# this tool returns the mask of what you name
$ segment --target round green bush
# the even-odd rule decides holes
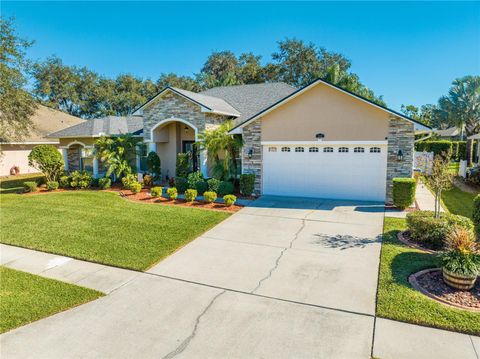
[[[56,181],[48,181],[46,184],[48,192],[49,191],[54,191],[58,189],[59,187],[59,183]]]
[[[187,202],[192,202],[196,199],[197,195],[197,191],[194,189],[187,189],[185,192],[185,198]]]
[[[413,178],[393,178],[393,204],[398,208],[403,209],[407,208],[412,205],[415,199],[416,187],[416,180]]]
[[[130,183],[129,188],[132,193],[136,194],[140,192],[142,188],[142,187],[141,183],[137,182],[132,182],[134,183]]]
[[[112,182],[110,178],[108,177],[103,177],[98,180],[98,184],[99,188],[103,189],[107,189],[111,187],[111,182]]]
[[[177,189],[178,193],[183,193],[187,190],[188,186],[187,179],[183,177],[176,177],[174,181],[175,187]]]
[[[155,187],[151,188],[150,192],[151,196],[157,198],[162,196],[162,194],[163,188],[158,186],[159,187]]]
[[[209,191],[218,193],[218,191],[221,181],[215,178],[212,178],[207,181]]]
[[[240,176],[240,191],[242,195],[246,196],[250,196],[254,192],[255,180],[255,174],[243,174],[241,175]]]
[[[29,165],[37,169],[42,172],[45,176],[47,181],[54,181],[58,179],[63,172],[64,168],[64,163],[63,158],[61,154],[56,147],[52,145],[45,145],[38,145],[34,147],[28,156]]]
[[[178,196],[178,192],[176,188],[174,187],[169,187],[166,192],[168,197],[173,200],[175,200]]]
[[[217,198],[217,193],[216,193],[212,191],[207,191],[203,193],[204,200],[208,203],[214,203]]]
[[[196,184],[195,190],[196,189],[199,195],[203,195],[208,189],[208,185],[206,181],[202,180],[198,181]]]
[[[195,171],[197,172],[192,172],[188,174],[187,179],[188,185],[187,183],[187,188],[190,189],[196,189],[197,182],[204,181],[202,173],[199,171]]]
[[[439,218],[435,218],[434,211],[416,211],[407,214],[407,224],[410,235],[413,239],[426,244],[435,249],[442,249],[444,246],[445,239],[448,233],[457,227],[464,228],[467,230],[472,231],[474,227],[472,221],[468,218],[463,216],[446,213],[441,213]]]
[[[224,198],[223,199],[226,207],[227,206],[228,207],[233,205],[236,202],[237,198],[235,195],[226,195],[222,197]]]
[[[23,183],[24,188],[24,192],[27,193],[32,192],[36,192],[37,190],[37,183],[34,181],[27,181]]]
[[[219,186],[218,190],[218,194],[221,196],[232,194],[233,194],[234,190],[234,186],[232,182],[226,181],[222,181]]]
[[[62,188],[69,188],[70,186],[70,177],[66,175],[62,175],[64,176],[61,176],[59,182],[59,186]]]

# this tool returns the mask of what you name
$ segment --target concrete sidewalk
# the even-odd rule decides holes
[[[0,244],[0,264],[6,267],[59,280],[70,283],[94,289],[108,294],[131,280],[141,274],[140,272],[132,271],[104,265],[78,260],[68,257],[36,251],[8,245]]]

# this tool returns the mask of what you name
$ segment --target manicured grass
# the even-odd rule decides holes
[[[0,267],[0,334],[12,329],[29,323],[95,299],[103,295],[103,294],[97,291],[55,280],[49,279],[3,267]]]
[[[23,192],[23,183],[26,181],[35,181],[39,184],[45,182],[45,177],[39,173],[34,174],[27,174],[15,176],[8,176],[0,177],[0,194],[14,193]]]
[[[224,212],[151,204],[136,203],[121,198],[118,193],[94,191],[71,191],[58,193],[23,195],[2,195],[0,206],[2,220],[0,224],[1,235],[0,242],[105,264],[138,270],[144,270],[184,245],[229,216]]]
[[[473,201],[477,194],[462,191],[457,187],[453,186],[451,189],[442,193],[442,199],[443,203],[447,208],[449,212],[467,217],[472,218],[473,212]]]
[[[377,305],[377,316],[422,325],[462,332],[476,335],[480,335],[480,313],[475,313],[449,307],[436,302],[413,289],[408,281],[408,275],[427,268],[438,267],[438,262],[434,255],[421,252],[410,248],[402,244],[396,238],[397,232],[406,229],[405,219],[385,218],[384,229],[384,237],[382,246]]]

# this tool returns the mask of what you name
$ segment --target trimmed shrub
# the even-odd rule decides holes
[[[187,153],[179,153],[177,154],[176,165],[176,176],[181,177],[187,177],[189,171],[190,171],[192,159],[191,161],[191,154]]]
[[[24,188],[24,192],[27,193],[32,192],[36,192],[37,190],[37,183],[34,181],[27,181],[23,183]]]
[[[167,195],[170,199],[175,200],[178,196],[178,192],[176,188],[175,187],[171,187],[166,190]]]
[[[90,187],[92,183],[93,178],[92,177],[89,173],[85,172],[73,171],[70,177],[70,187],[78,189],[85,189]]]
[[[202,172],[196,171],[198,172],[193,172],[189,174],[188,173],[187,179],[188,185],[188,189],[196,189],[196,186],[197,182],[204,181],[203,176],[201,173]]]
[[[156,152],[154,151],[150,151],[147,156],[147,163],[148,171],[152,173],[153,173],[155,179],[159,179],[161,174],[161,162],[160,158]]]
[[[218,190],[221,183],[221,181],[215,178],[212,178],[207,181],[209,191],[218,193]]]
[[[203,194],[204,200],[208,203],[214,203],[217,198],[217,193],[216,193],[212,191],[207,191]]]
[[[187,189],[185,192],[185,198],[187,202],[192,202],[196,199],[197,195],[197,191],[194,189]]]
[[[137,180],[137,175],[135,174],[127,174],[126,176],[122,177],[121,181],[124,188],[126,189],[130,189],[131,184],[139,182]]]
[[[147,174],[143,176],[143,182],[145,186],[151,186],[153,183],[153,177],[150,175]]]
[[[241,174],[240,177],[240,190],[241,194],[245,196],[249,196],[254,192],[255,178],[255,174]]]
[[[69,188],[70,186],[70,177],[66,175],[64,175],[60,177],[59,182],[59,186],[62,188]]]
[[[48,192],[49,191],[54,191],[58,189],[59,187],[59,183],[56,181],[48,181],[46,184]]]
[[[134,183],[130,183],[129,188],[132,193],[136,194],[140,192],[142,188],[142,187],[141,183],[137,182],[132,182]]]
[[[151,196],[157,198],[162,196],[163,187],[152,187],[150,191]]]
[[[228,207],[233,205],[236,202],[237,198],[235,195],[232,195],[231,194],[223,196],[223,198],[225,205],[226,206]]]
[[[217,193],[221,196],[233,194],[234,190],[234,186],[232,182],[226,181],[222,181],[219,186],[218,191]]]
[[[62,173],[64,169],[64,164],[63,157],[55,146],[51,145],[36,145],[32,150],[28,156],[29,165],[37,169],[42,172],[45,176],[47,181],[54,181],[58,179]]]
[[[413,203],[415,199],[416,187],[416,180],[413,178],[393,178],[393,203],[397,208],[404,209],[408,207]]]
[[[449,150],[453,150],[453,146],[452,141],[446,140],[441,140],[439,141],[420,141],[415,143],[415,150],[423,152],[424,151],[429,152],[433,152],[435,156],[436,155],[441,155],[444,151],[446,154]]]
[[[457,227],[472,231],[474,227],[472,222],[469,218],[448,213],[441,213],[439,218],[434,218],[434,211],[418,211],[407,214],[407,224],[411,237],[415,240],[425,243],[435,249],[443,249],[448,233]]]
[[[478,236],[480,237],[480,194],[474,198],[473,207],[473,211],[472,216],[473,222],[475,226],[475,230]]]
[[[203,180],[196,182],[196,186],[195,188],[197,191],[199,195],[204,195],[204,191],[205,193],[208,189],[208,183]]]
[[[188,186],[187,179],[183,177],[176,177],[174,183],[178,193],[183,193],[187,190]]]
[[[100,189],[107,189],[111,187],[111,183],[112,183],[111,179],[108,177],[103,177],[98,180],[98,185]]]

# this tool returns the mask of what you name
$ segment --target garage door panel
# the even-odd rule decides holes
[[[319,152],[308,152],[308,147],[305,147],[305,152],[295,152],[295,147],[290,146],[292,152],[282,152],[280,144],[275,152],[270,152],[268,146],[264,146],[263,155],[263,193],[273,195],[297,196],[340,199],[349,199],[379,201],[384,201],[385,197],[386,165],[386,147],[382,148],[380,153],[354,153],[354,145],[349,146],[349,153],[338,153],[338,147],[334,148],[334,152],[323,153],[323,148],[319,146]],[[364,151],[369,151],[367,146]]]

